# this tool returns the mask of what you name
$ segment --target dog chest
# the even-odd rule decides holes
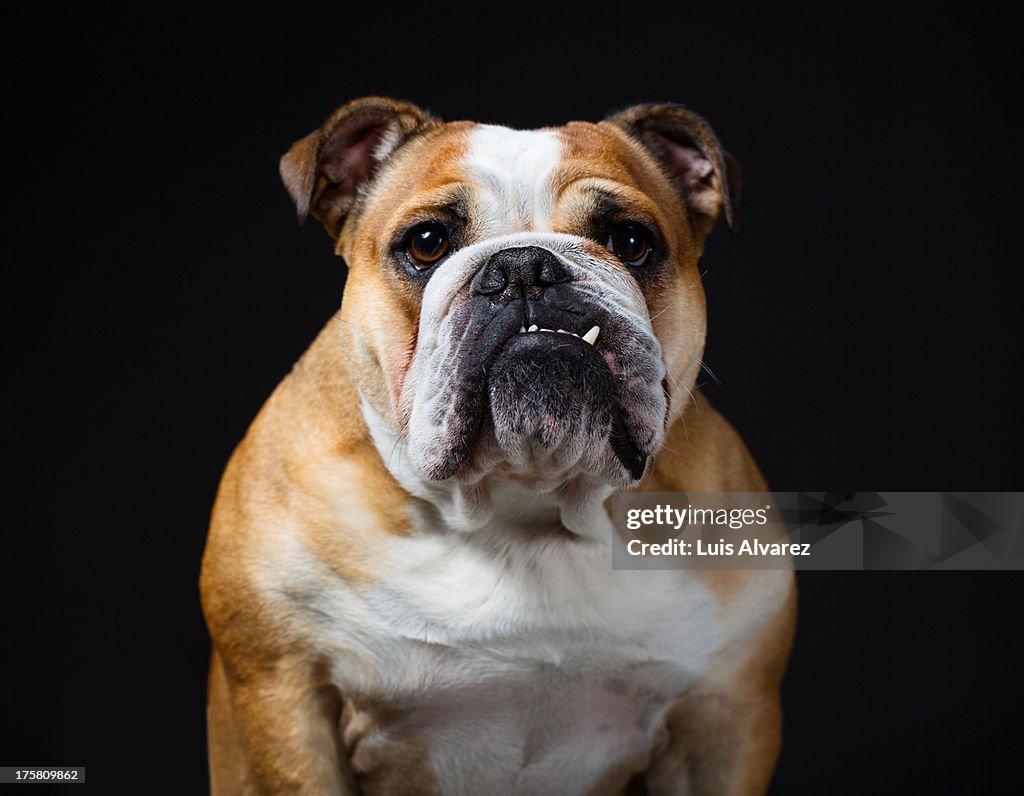
[[[657,746],[663,714],[673,696],[686,687],[687,673],[663,661],[599,667],[534,663],[512,666],[500,661],[476,667],[464,658],[450,663],[461,671],[461,681],[424,685],[413,691],[384,693],[350,698],[341,731],[354,770],[366,794],[390,792],[384,783],[392,777],[421,779],[422,787],[413,791],[452,794],[566,794],[599,792],[625,772],[643,771]]]
[[[714,601],[699,583],[678,573],[612,572],[605,551],[592,547],[550,545],[544,549],[497,557],[472,546],[435,540],[424,545],[397,542],[400,558],[387,578],[361,596],[375,627],[362,629],[362,666],[337,668],[340,689],[348,695],[342,735],[365,791],[387,793],[386,781],[404,768],[406,777],[423,777],[425,792],[567,794],[599,791],[626,771],[643,769],[656,745],[664,711],[701,674],[720,640]]]

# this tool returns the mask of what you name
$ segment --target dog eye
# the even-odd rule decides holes
[[[430,268],[445,256],[449,248],[449,240],[445,226],[438,222],[425,222],[414,227],[409,234],[406,251],[412,265],[419,270],[425,270]]]
[[[616,225],[611,229],[606,247],[628,265],[632,267],[639,267],[643,265],[651,250],[651,233],[643,226],[635,222],[625,222]]]

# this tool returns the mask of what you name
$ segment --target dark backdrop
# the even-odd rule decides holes
[[[85,765],[95,792],[202,793],[205,786],[204,681],[208,643],[198,605],[196,580],[208,514],[221,468],[259,406],[339,303],[345,272],[318,225],[299,227],[276,172],[279,155],[344,100],[376,92],[416,101],[441,116],[531,126],[595,118],[638,101],[677,100],[706,116],[745,169],[740,232],[716,231],[703,261],[710,311],[708,394],[745,435],[773,487],[782,490],[1020,490],[1019,297],[1014,288],[1018,216],[1020,47],[1004,5],[910,14],[891,9],[723,11],[633,4],[568,12],[525,4],[470,13],[441,5],[361,7],[189,8],[4,12],[6,160],[2,355],[6,374],[2,643],[1,764]],[[786,735],[774,793],[1020,793],[1021,574],[823,573],[801,576],[801,623],[785,687]]]

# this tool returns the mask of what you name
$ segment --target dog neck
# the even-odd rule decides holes
[[[362,403],[362,413],[374,444],[386,468],[417,503],[417,513],[426,527],[466,534],[497,528],[510,535],[521,532],[535,538],[539,528],[555,533],[571,534],[585,540],[610,544],[612,525],[603,504],[615,488],[591,475],[570,473],[559,479],[541,480],[528,478],[496,468],[469,480],[452,478],[441,481],[427,481],[414,469],[404,438],[364,399]]]

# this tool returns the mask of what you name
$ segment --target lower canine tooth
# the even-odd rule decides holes
[[[525,333],[526,331],[526,330],[525,326],[521,326],[519,333]]]
[[[595,325],[584,335],[582,339],[593,346],[600,332],[600,326]]]

